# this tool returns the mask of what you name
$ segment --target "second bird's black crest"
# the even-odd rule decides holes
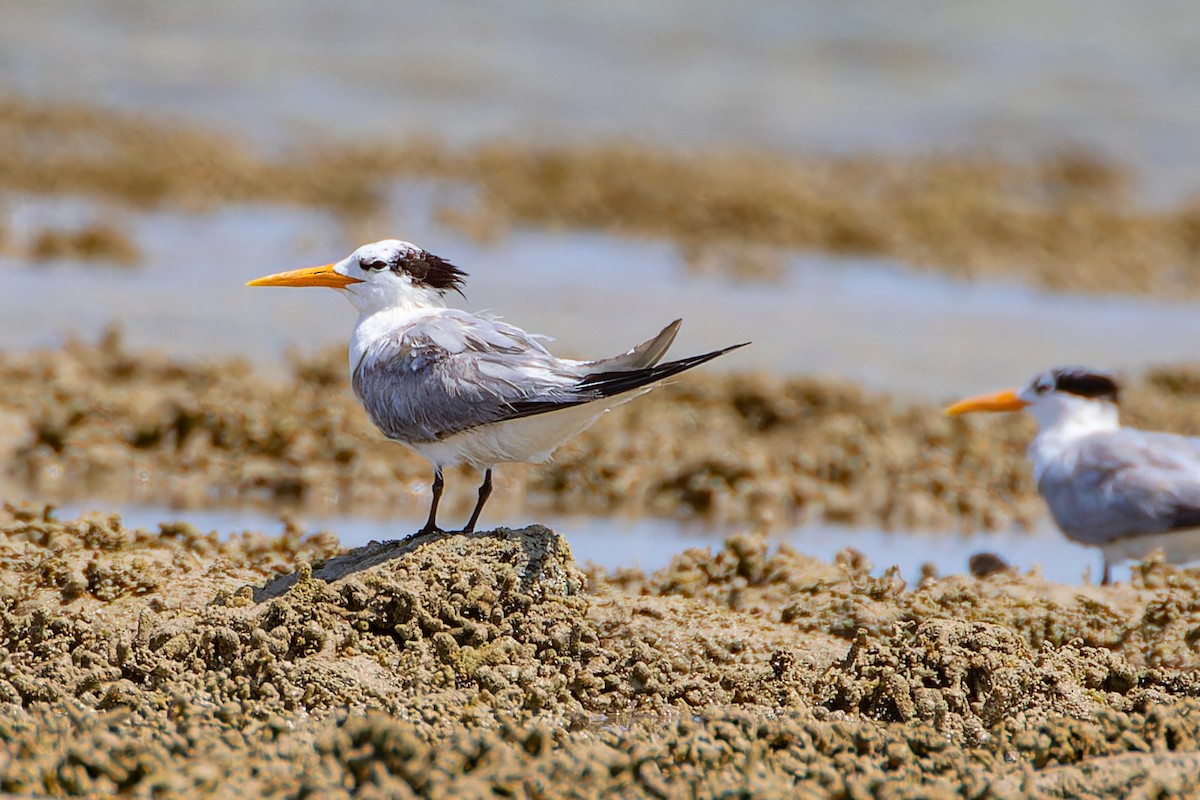
[[[1119,394],[1119,387],[1115,380],[1109,375],[1080,368],[1065,368],[1054,371],[1055,388],[1060,391],[1092,399],[1102,399],[1117,403]]]

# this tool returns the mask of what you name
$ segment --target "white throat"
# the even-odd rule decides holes
[[[1040,482],[1043,472],[1053,462],[1068,457],[1073,450],[1072,446],[1081,439],[1092,434],[1117,431],[1120,427],[1118,407],[1114,403],[1063,394],[1050,394],[1038,398],[1026,409],[1038,420],[1039,432],[1029,446],[1028,457],[1033,462],[1035,482]]]
[[[423,286],[415,286],[403,280],[383,277],[352,285],[343,292],[360,313],[360,322],[363,317],[383,311],[401,309],[413,312],[425,309],[447,307],[442,291]]]
[[[358,284],[345,293],[360,312],[349,342],[349,367],[351,376],[371,345],[395,331],[408,326],[415,319],[430,313],[437,313],[446,308],[442,294],[435,290],[406,285],[398,292],[395,286]]]

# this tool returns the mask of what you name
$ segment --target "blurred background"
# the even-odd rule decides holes
[[[283,374],[287,352],[311,353],[346,341],[354,310],[332,293],[246,290],[242,283],[261,274],[339,259],[362,242],[389,237],[408,239],[469,271],[465,307],[495,309],[516,325],[553,335],[562,354],[598,356],[621,350],[681,316],[680,354],[751,339],[754,345],[714,369],[839,377],[911,402],[927,403],[1020,382],[1050,365],[1082,363],[1135,376],[1155,365],[1192,360],[1200,337],[1200,214],[1196,144],[1200,136],[1200,10],[1185,2],[911,3],[638,1],[591,4],[304,3],[269,0],[191,5],[124,0],[0,2],[0,335],[9,353],[59,345],[73,334],[90,341],[118,322],[130,346],[201,360],[243,356],[262,374]]]

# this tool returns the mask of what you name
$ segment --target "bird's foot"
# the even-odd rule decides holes
[[[436,526],[427,525],[419,530],[406,536],[403,541],[411,541],[428,535],[443,534],[447,532]]]

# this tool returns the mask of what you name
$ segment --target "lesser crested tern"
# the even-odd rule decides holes
[[[418,534],[441,531],[436,520],[445,467],[464,464],[484,471],[477,502],[463,532],[472,533],[492,489],[492,467],[502,462],[539,462],[547,460],[560,444],[587,428],[606,411],[647,392],[662,381],[745,345],[733,346],[671,362],[659,363],[678,332],[680,321],[672,322],[654,337],[617,356],[594,361],[580,361],[554,357],[543,344],[544,338],[490,316],[446,307],[445,293],[460,290],[467,274],[449,262],[403,240],[386,240],[362,246],[337,263],[269,275],[249,282],[249,286],[315,286],[339,289],[360,312],[348,347],[351,387],[372,421],[385,437],[410,447],[433,463],[432,500],[428,520]]]
[[[1039,431],[1028,448],[1034,480],[1058,527],[1071,540],[1101,549],[1104,556],[1102,583],[1110,583],[1112,564],[1123,559],[1142,558],[1159,548],[1170,563],[1185,563],[1200,558],[1200,438],[1121,427],[1118,408],[1119,386],[1112,376],[1089,369],[1070,367],[1050,370],[1035,377],[1024,387],[965,399],[947,408],[945,414],[1028,410],[1038,422]]]

